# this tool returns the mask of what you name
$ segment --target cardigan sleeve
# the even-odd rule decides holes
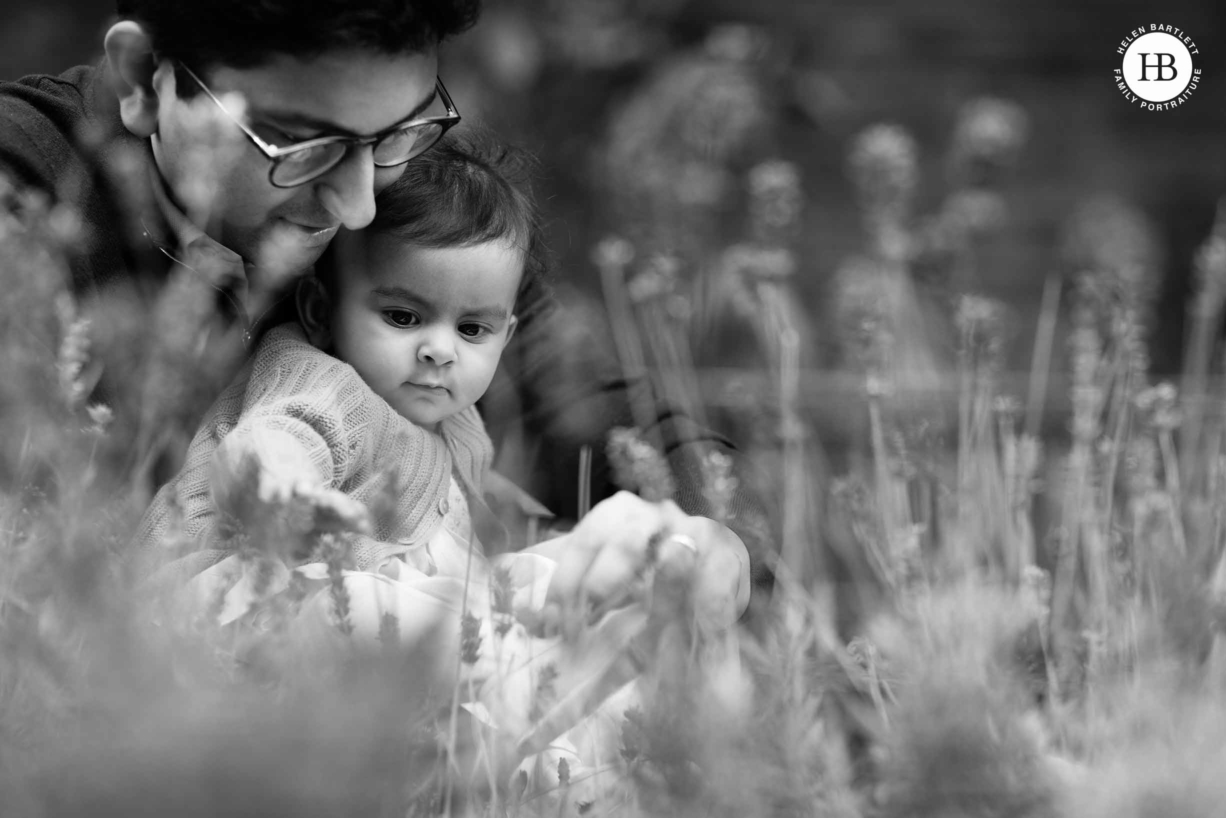
[[[267,476],[288,483],[304,483],[313,488],[337,488],[351,471],[350,460],[360,449],[362,433],[371,427],[371,404],[367,390],[354,370],[342,362],[310,347],[300,335],[284,326],[269,334],[256,349],[241,412],[233,428],[225,433],[213,458],[217,469],[238,465],[244,457],[253,457]]]
[[[219,512],[241,518],[263,488],[267,500],[275,493],[285,494],[294,487],[335,488],[342,484],[357,452],[362,430],[367,428],[359,379],[350,367],[308,348],[283,331],[270,332],[238,378],[216,401],[189,447],[183,468],[148,510],[140,539],[151,547],[172,528],[166,506],[172,494],[181,506],[183,532],[206,543],[215,541]]]

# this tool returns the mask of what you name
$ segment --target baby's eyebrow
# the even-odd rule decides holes
[[[461,313],[467,317],[493,321],[506,319],[508,313],[505,307],[489,306],[484,307],[464,309]]]
[[[406,288],[396,285],[383,285],[372,289],[372,294],[393,298],[398,298],[408,300],[421,301],[420,297]]]
[[[416,302],[429,308],[435,306],[428,301],[405,287],[389,284],[373,288],[371,292],[379,296]],[[509,314],[506,306],[496,306],[469,307],[460,310],[459,314],[469,318],[491,321],[505,320]]]

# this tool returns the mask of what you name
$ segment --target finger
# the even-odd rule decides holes
[[[694,585],[694,606],[696,619],[704,630],[720,630],[732,626],[738,618],[740,609],[738,594],[741,587],[741,567],[735,555],[726,550],[714,549],[705,556],[697,570]]]
[[[585,531],[577,528],[564,536],[566,543],[559,553],[556,566],[547,591],[542,617],[547,627],[557,625],[561,615],[561,609],[569,606],[572,599],[577,593],[590,566],[598,551],[600,542]]]
[[[686,530],[692,533],[700,554],[693,585],[695,615],[703,626],[719,629],[733,625],[748,601],[748,563],[747,552],[739,537],[726,527],[706,518],[689,518]]]
[[[657,567],[672,574],[690,576],[699,562],[701,553],[696,539],[687,533],[674,531],[669,531],[666,536],[661,537],[656,549],[655,562]]]
[[[636,596],[643,596],[642,573],[634,569],[643,562],[640,556],[647,551],[646,545],[637,545],[644,537],[627,537],[623,533],[598,545],[594,555],[572,593],[559,599],[560,626],[563,637],[569,641],[576,639],[584,627],[613,607],[623,605]]]
[[[659,504],[642,501],[635,497],[629,508],[637,512],[632,524],[603,528],[605,538],[588,567],[578,592],[587,603],[587,608],[579,611],[590,619],[592,609],[598,614],[643,598],[650,580],[651,569],[657,567],[662,552],[667,563],[676,562],[684,574],[692,571],[693,559],[685,559],[686,549],[681,547],[681,540],[688,544],[689,554],[696,555],[698,550],[689,536],[668,544],[661,550],[677,520],[686,518],[677,506],[670,502]]]
[[[654,562],[654,552],[666,533],[658,529],[646,534],[636,531],[630,536],[618,536],[607,540],[592,561],[584,577],[580,593],[591,606],[611,606],[623,604],[632,596],[635,589],[641,589],[644,577]]]
[[[651,618],[658,626],[665,622],[688,619],[691,607],[692,591],[699,560],[699,554],[696,544],[688,535],[676,534],[664,538],[660,544],[657,562],[652,581]]]
[[[557,565],[547,593],[547,600],[564,606],[570,604],[583,589],[593,563],[604,549],[610,547],[622,550],[622,542],[641,537],[644,543],[656,527],[654,523],[659,513],[639,498],[624,491],[596,505],[567,537],[567,542],[560,552]]]

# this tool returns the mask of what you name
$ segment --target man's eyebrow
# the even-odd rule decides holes
[[[328,134],[355,137],[364,137],[328,119],[316,117],[297,111],[285,111],[274,109],[259,109],[253,113],[261,119],[268,120],[272,124],[316,130]],[[433,86],[428,96],[405,117],[379,133],[391,131],[419,117],[432,106],[438,97],[437,86]]]

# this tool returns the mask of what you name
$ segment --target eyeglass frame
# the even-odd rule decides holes
[[[461,116],[439,77],[435,77],[435,88],[446,109],[446,114],[414,119],[368,137],[337,135],[327,135],[280,147],[265,141],[238,117],[234,115],[195,73],[184,63],[176,62],[200,88],[264,155],[271,163],[269,170],[269,183],[284,190],[311,182],[329,172],[346,159],[351,148],[374,145],[393,134],[417,126],[439,123],[442,127],[438,137],[427,148],[403,161],[388,165],[374,164],[378,167],[395,167],[406,164],[432,148],[453,127],[461,121]],[[287,155],[306,149],[337,143],[346,143],[346,149],[339,159],[314,175],[290,185],[278,184],[273,178],[276,168]]]

